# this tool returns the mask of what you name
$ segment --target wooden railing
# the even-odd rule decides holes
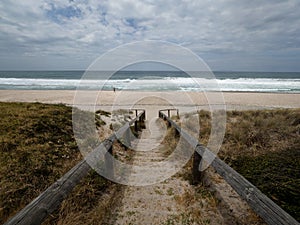
[[[192,136],[178,126],[170,117],[170,112],[167,116],[162,112],[167,110],[160,110],[159,113],[159,117],[167,121],[168,125],[174,127],[177,132],[189,143],[189,145],[195,148],[193,159],[193,179],[195,183],[200,180],[203,176],[203,172],[199,172],[199,167],[203,156],[208,157],[206,158],[214,159],[211,164],[211,168],[212,166],[220,176],[221,175],[224,179],[249,205],[267,224],[274,225],[299,225],[299,223],[291,216],[265,195],[261,191],[228,165],[217,156],[211,151],[207,148],[201,144]]]
[[[176,113],[176,115],[179,119],[179,110],[177,109],[172,108],[174,109],[165,109],[159,110],[159,116],[160,118],[160,114],[165,111],[167,112],[167,117],[170,118],[171,118],[171,111],[175,111]]]
[[[86,157],[75,166],[58,180],[49,187],[35,199],[20,211],[13,217],[4,224],[7,225],[16,225],[14,224],[23,225],[37,225],[42,223],[46,217],[59,207],[61,203],[78,183],[87,175],[91,168],[86,159],[93,156],[98,151],[107,151],[107,156],[113,152],[112,148],[114,142],[117,138],[115,133],[105,140],[94,150]],[[135,110],[136,116],[134,119],[127,123],[116,132],[120,135],[125,133],[129,133],[129,128],[133,125],[137,132],[138,126],[138,122],[143,122],[145,118],[145,110]],[[105,157],[105,163],[106,169],[109,173],[113,173],[113,164],[110,157]],[[109,174],[112,176],[114,174]]]

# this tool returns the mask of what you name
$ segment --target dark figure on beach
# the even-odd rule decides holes
[[[114,86],[113,89],[114,93],[116,90],[116,88]]]

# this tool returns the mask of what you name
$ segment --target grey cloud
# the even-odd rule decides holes
[[[291,62],[296,62],[300,57],[300,19],[299,14],[300,4],[298,0],[277,1],[271,0],[255,0],[251,1],[239,0],[225,0],[209,1],[187,0],[183,1],[175,0],[156,1],[148,0],[141,1],[135,0],[105,1],[89,0],[90,1],[78,0],[71,1],[65,0],[48,0],[40,1],[30,0],[22,1],[2,0],[0,4],[0,26],[1,56],[10,55],[19,58],[30,55],[33,61],[37,57],[43,56],[48,66],[50,61],[56,62],[55,57],[66,58],[66,64],[73,65],[72,58],[82,58],[86,59],[82,67],[85,68],[87,61],[97,57],[104,52],[119,45],[133,41],[150,39],[157,40],[171,41],[189,48],[211,62],[214,68],[233,70],[235,65],[231,62],[239,59],[244,66],[247,59],[251,65],[261,68],[265,56],[266,66],[272,63],[272,54],[277,57],[274,64],[278,58],[292,56]],[[0,68],[7,68],[7,64],[0,63]],[[294,68],[300,69],[295,63]],[[289,62],[287,68],[292,68]]]

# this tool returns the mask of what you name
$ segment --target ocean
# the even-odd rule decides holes
[[[289,93],[300,93],[300,72],[224,72],[218,71],[214,73],[218,86],[214,85],[211,79],[204,75],[199,78],[192,78],[182,71],[119,71],[108,79],[105,78],[108,73],[102,72],[95,72],[95,76],[83,82],[79,82],[85,71],[0,71],[0,90],[76,90],[77,88],[89,90],[99,90],[99,86],[103,90],[126,90],[149,91],[214,91],[253,92]]]

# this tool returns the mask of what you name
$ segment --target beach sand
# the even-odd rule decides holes
[[[189,92],[147,92],[125,91],[118,91],[115,93],[112,91],[85,91],[59,90],[0,90],[0,101],[9,102],[30,102],[53,103],[60,103],[78,107],[84,109],[90,110],[99,109],[110,111],[122,108],[122,109],[139,108],[146,109],[148,114],[152,116],[157,115],[158,109],[173,108],[178,108],[181,113],[204,109],[209,110],[209,107],[218,107],[222,108],[226,107],[227,110],[267,109],[278,108],[300,108],[300,94],[274,93],[233,92],[215,93]]]

